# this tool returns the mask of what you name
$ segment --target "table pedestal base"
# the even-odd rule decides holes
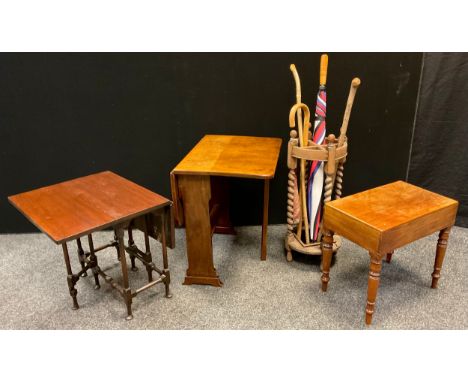
[[[202,276],[186,276],[184,281],[183,284],[186,285],[198,284],[201,285],[209,285],[217,287],[222,287],[224,283],[220,280],[219,276],[212,277]]]
[[[178,187],[178,194],[183,204],[186,235],[188,267],[184,285],[199,284],[219,287],[223,285],[214,267],[212,241],[212,233],[235,234],[235,230],[231,223],[229,215],[229,186],[227,178],[204,175],[178,175],[176,185],[172,187]],[[269,182],[267,178],[264,182],[263,217],[261,245],[261,260],[266,260],[267,254],[267,237],[269,194]]]

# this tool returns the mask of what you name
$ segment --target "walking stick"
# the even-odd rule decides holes
[[[305,186],[305,160],[301,159],[300,162],[300,187],[299,196],[302,206],[301,208],[302,212],[297,228],[296,234],[301,238],[302,224],[304,223],[306,234],[305,232],[306,243],[309,244],[309,229],[307,209],[307,202],[306,200],[307,196]],[[298,108],[297,111],[298,126],[299,142],[299,146],[303,147],[308,145],[308,132],[310,123],[303,123],[302,116],[302,108]],[[301,104],[301,87],[299,75],[294,64],[291,64],[290,68],[293,74],[296,86],[296,103]]]
[[[354,78],[351,83],[347,102],[342,125],[340,129],[340,135],[338,139],[338,147],[343,145],[347,130],[351,112],[353,104],[357,89],[361,82],[359,78]]]
[[[302,215],[302,219],[304,223],[305,231],[306,243],[309,244],[309,232],[307,210],[306,200],[305,181],[305,160],[301,158],[300,162],[301,168],[301,180],[300,178],[301,186]],[[291,108],[289,116],[289,122],[290,128],[295,128],[295,116],[299,110],[303,109],[304,113],[304,117],[303,126],[310,126],[310,113],[309,109],[306,104],[301,103],[297,103]],[[302,141],[301,147],[305,146]],[[299,230],[298,234],[299,236],[301,232]],[[308,139],[308,134],[306,136]],[[297,120],[300,121],[300,119]]]
[[[338,148],[342,146],[346,137],[347,130],[351,112],[353,105],[355,96],[358,88],[361,82],[359,78],[354,78],[351,83],[350,89],[344,114],[343,118],[343,122],[340,130],[340,134],[337,146]],[[335,188],[335,198],[337,199],[341,198],[342,190],[342,181],[344,165],[345,159],[340,161],[334,174],[332,180],[332,189]],[[335,187],[335,180],[338,182]]]
[[[302,225],[304,221],[306,228],[306,241],[308,244],[308,224],[307,211],[305,211],[305,220],[304,217],[304,203],[306,206],[305,196],[306,198],[305,187],[305,160],[300,159],[300,175],[299,179],[300,183],[299,194],[299,198],[302,202],[300,219],[298,224],[296,233],[301,238]],[[298,108],[297,111],[298,128],[299,142],[299,146],[304,146],[304,141],[308,139],[308,134],[306,134],[304,139],[304,129],[302,115],[302,108]],[[296,104],[301,104],[301,88],[300,79],[296,68],[294,64],[290,64],[290,69],[293,75],[295,81],[296,87]]]

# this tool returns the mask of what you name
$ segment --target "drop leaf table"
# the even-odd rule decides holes
[[[127,320],[133,318],[131,304],[134,297],[141,292],[159,283],[164,283],[166,297],[170,297],[170,273],[168,268],[167,247],[174,248],[174,229],[171,201],[109,171],[94,174],[8,197],[9,201],[37,227],[56,243],[61,244],[67,272],[67,282],[73,302],[73,309],[78,309],[76,284],[80,278],[86,276],[89,269],[93,272],[96,290],[100,288],[99,275],[121,294],[127,307]],[[99,267],[96,253],[110,247],[116,248],[122,274],[122,286]],[[144,263],[148,276],[148,283],[137,289],[130,289],[126,258],[126,252],[130,257],[132,270],[136,270],[135,258]],[[114,241],[99,247],[94,247],[92,233],[109,228],[114,230]],[[163,268],[159,269],[153,262],[149,242],[150,236],[162,243]],[[77,273],[73,273],[70,261],[67,243],[76,239],[81,270]],[[133,228],[143,231],[146,250],[140,250],[133,241]],[[80,239],[86,235],[88,240],[89,250],[85,252]],[[124,230],[128,230],[128,246],[124,242]],[[157,274],[157,278],[153,280],[153,271]]]
[[[188,266],[184,284],[202,284],[220,287],[222,283],[214,266],[212,248],[212,233],[234,233],[233,227],[230,222],[229,214],[227,178],[231,177],[260,179],[264,181],[263,216],[261,247],[261,259],[266,261],[266,244],[268,217],[269,182],[274,176],[282,140],[278,138],[218,135],[206,135],[171,172],[171,186],[176,220],[179,225],[185,225],[186,231]]]

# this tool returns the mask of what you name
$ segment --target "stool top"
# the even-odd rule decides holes
[[[9,201],[37,227],[57,243],[62,243],[134,218],[171,203],[169,200],[126,179],[110,171],[103,172],[83,177],[8,197]]]
[[[220,135],[205,135],[197,144],[182,160],[172,171],[173,174],[194,175],[206,175],[240,177],[251,178],[270,179],[274,177],[277,163],[281,146],[281,138]]]
[[[375,239],[374,245],[368,243],[366,248],[383,249],[390,244],[382,242],[392,237],[394,247],[391,250],[454,224],[458,205],[457,201],[402,181],[392,183],[326,203],[324,215],[324,226],[339,233],[344,229],[353,236],[360,235],[368,235],[370,240]],[[344,236],[356,242],[357,241],[342,232]]]

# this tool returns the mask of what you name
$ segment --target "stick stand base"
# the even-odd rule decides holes
[[[308,244],[303,243],[295,234],[291,234],[286,237],[285,242],[285,248],[287,252],[287,260],[292,262],[292,256],[291,251],[293,251],[313,256],[322,256],[321,242],[316,242]],[[342,240],[340,236],[334,234],[333,241],[333,252],[336,253],[342,245]]]

